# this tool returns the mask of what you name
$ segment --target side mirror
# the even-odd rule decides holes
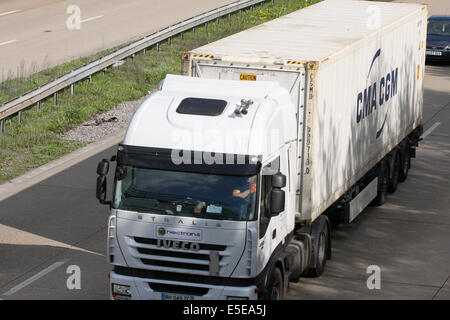
[[[271,203],[270,207],[271,213],[272,216],[276,216],[285,210],[285,192],[279,188],[273,188],[271,192]]]
[[[284,188],[286,185],[286,176],[280,172],[276,173],[277,174],[272,175],[272,187],[275,188]]]
[[[270,203],[270,210],[272,216],[276,216],[285,210],[285,191],[281,189],[286,186],[286,176],[279,172],[272,176],[272,187]]]
[[[96,192],[96,197],[102,205],[103,204],[108,204],[107,200],[106,202],[107,184],[107,180],[106,176],[101,175],[97,177]]]
[[[107,187],[107,179],[106,175],[108,174],[109,168],[109,161],[106,159],[102,159],[99,163],[97,167],[97,173],[98,175],[96,185],[96,197],[102,205],[103,204],[110,204],[110,201],[106,201]]]
[[[106,176],[108,174],[109,170],[109,161],[107,159],[103,159],[98,163],[97,170],[97,174],[100,176]]]

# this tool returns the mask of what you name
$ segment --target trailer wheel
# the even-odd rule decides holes
[[[401,167],[402,166],[399,152],[396,152],[395,157],[393,164],[392,171],[392,176],[390,180],[389,179],[388,192],[393,194],[396,190],[399,182],[399,178]]]
[[[271,300],[281,300],[283,297],[283,284],[282,275],[280,270],[278,267],[274,267],[271,273],[268,284],[268,299]]]
[[[379,206],[383,205],[386,201],[388,189],[389,179],[389,169],[386,160],[382,160],[379,165],[377,174],[378,179],[377,194],[376,198],[372,201],[372,205]]]
[[[402,160],[400,172],[399,177],[399,182],[404,182],[407,178],[410,166],[411,166],[411,158],[409,150],[409,144],[410,143],[406,142],[402,151]]]

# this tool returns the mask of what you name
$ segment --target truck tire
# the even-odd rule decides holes
[[[388,185],[389,179],[389,169],[387,163],[385,159],[380,162],[378,167],[377,170],[378,184],[377,189],[377,195],[371,204],[375,206],[380,206],[384,204],[386,202]]]
[[[410,147],[408,142],[405,142],[403,147],[402,150],[402,162],[399,177],[399,182],[404,182],[407,178],[410,166],[411,166],[411,158],[409,150]]]
[[[389,180],[388,191],[389,193],[393,193],[396,191],[399,181],[399,177],[402,165],[401,162],[400,153],[396,152],[392,167],[392,172],[391,176]]]
[[[327,257],[328,257],[330,237],[329,229],[325,220],[320,224],[320,231],[317,235],[316,241],[314,241],[313,250],[313,254],[315,262],[315,265],[311,266],[307,269],[306,276],[309,277],[320,277],[323,273],[325,269]]]
[[[268,300],[281,300],[283,297],[283,287],[284,289],[282,275],[280,270],[278,267],[274,267],[271,273],[268,283],[267,290]]]

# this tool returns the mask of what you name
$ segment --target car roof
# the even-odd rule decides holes
[[[450,16],[448,15],[434,15],[428,18],[430,19],[427,20],[450,20]]]

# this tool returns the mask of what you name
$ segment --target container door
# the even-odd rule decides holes
[[[232,64],[220,64],[216,61],[212,62],[208,61],[198,61],[194,60],[192,63],[192,76],[211,79],[235,80],[248,81],[275,81],[285,88],[291,93],[292,101],[295,105],[300,106],[301,90],[303,86],[304,70],[303,64],[291,69],[287,69],[287,66],[274,67],[276,66],[269,67]]]

